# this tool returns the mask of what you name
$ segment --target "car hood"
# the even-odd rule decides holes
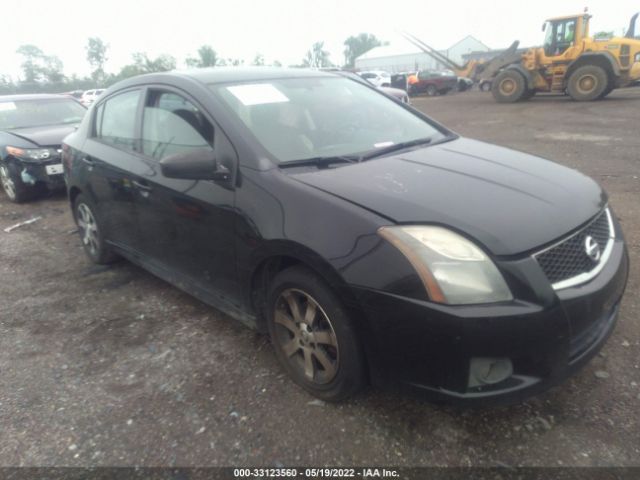
[[[501,256],[514,255],[536,249],[570,232],[597,214],[606,203],[606,194],[594,181],[577,171],[531,155],[469,139],[460,138],[456,140],[386,157],[375,158],[359,164],[292,174],[295,179],[373,211],[396,223],[429,223],[446,225],[467,234],[481,243],[493,254]]]
[[[67,124],[63,125],[53,125],[34,127],[16,129],[7,131],[11,134],[32,143],[36,146],[57,146],[61,144],[63,139],[69,134],[76,130],[77,124]]]

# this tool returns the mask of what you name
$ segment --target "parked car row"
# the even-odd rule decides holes
[[[70,207],[86,254],[93,263],[106,264],[123,257],[237,319],[269,334],[281,367],[303,388],[322,399],[336,401],[352,395],[367,383],[398,384],[450,402],[515,402],[562,381],[595,356],[612,332],[627,279],[628,259],[621,229],[604,192],[594,181],[575,171],[537,157],[461,137],[411,107],[359,79],[337,73],[300,70],[216,68],[138,76],[116,84],[100,95],[76,129],[60,143],[53,122],[61,132],[79,121],[82,107],[58,105],[49,118],[41,121],[40,106],[20,104],[30,99],[2,99],[0,111],[3,132],[0,161],[12,182],[2,183],[7,194],[37,166],[46,168],[60,147]],[[48,107],[65,99],[40,98]]]

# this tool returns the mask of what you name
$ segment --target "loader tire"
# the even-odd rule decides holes
[[[599,99],[608,87],[608,77],[606,71],[601,67],[594,65],[586,65],[576,69],[569,78],[567,84],[567,91],[572,98],[577,101],[589,101]]]
[[[500,103],[513,103],[522,99],[526,92],[526,80],[522,74],[515,70],[504,70],[496,76],[491,85],[491,91],[496,101]]]

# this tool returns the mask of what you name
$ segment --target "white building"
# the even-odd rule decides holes
[[[388,45],[376,47],[355,59],[355,68],[360,71],[371,70],[383,70],[394,73],[429,69],[440,70],[448,68],[407,41],[401,45]],[[473,37],[468,36],[446,49],[439,52],[459,64],[463,64],[463,55],[479,51],[489,51],[488,47]]]

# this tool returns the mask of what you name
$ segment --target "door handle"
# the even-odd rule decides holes
[[[81,160],[82,162],[91,167],[95,165],[95,163],[90,157],[86,156],[85,156],[81,158]]]
[[[150,187],[146,182],[141,182],[134,180],[133,179],[132,183],[136,188],[146,193],[150,192],[152,189],[151,185]]]

